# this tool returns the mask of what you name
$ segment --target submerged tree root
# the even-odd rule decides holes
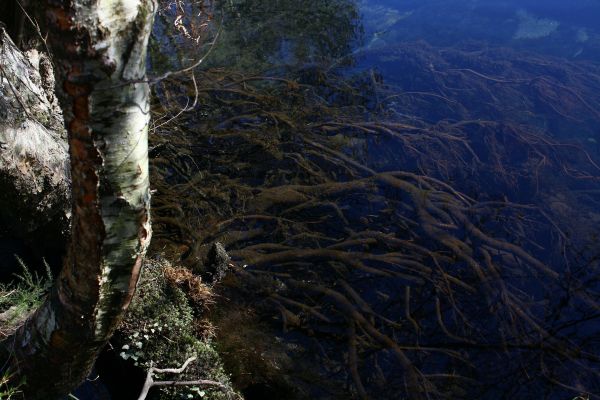
[[[568,234],[567,216],[559,213],[546,184],[561,177],[561,191],[599,181],[598,159],[576,142],[565,142],[541,128],[537,117],[551,125],[567,115],[581,130],[589,130],[590,109],[600,104],[597,93],[587,89],[569,65],[564,67],[571,80],[562,85],[545,73],[541,60],[529,59],[527,69],[501,75],[486,72],[494,57],[478,57],[482,69],[454,67],[445,59],[436,59],[434,71],[424,66],[415,73],[427,75],[431,88],[370,86],[374,79],[357,76],[352,83],[322,71],[318,85],[304,79],[303,70],[282,79],[206,69],[195,78],[204,85],[195,93],[185,81],[169,81],[174,91],[199,98],[201,118],[196,115],[162,127],[154,132],[154,183],[156,191],[156,248],[169,249],[192,268],[199,264],[214,241],[222,242],[239,265],[229,298],[270,319],[277,314],[289,339],[307,350],[304,356],[323,368],[322,374],[347,383],[357,398],[390,398],[399,394],[412,398],[473,398],[493,389],[505,396],[538,393],[550,381],[572,395],[571,381],[587,382],[584,391],[593,392],[599,383],[597,345],[588,345],[599,305],[595,299],[592,278],[599,265],[593,259],[584,267]],[[175,115],[182,96],[174,95],[155,107],[156,115]],[[519,112],[501,107],[517,97],[525,104]],[[437,56],[406,46],[418,61]],[[523,206],[514,187],[534,200]],[[475,110],[473,100],[482,98],[490,100]],[[600,87],[598,77],[591,77],[590,87]],[[455,59],[471,57],[456,51]]]

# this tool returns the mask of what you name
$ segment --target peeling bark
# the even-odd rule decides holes
[[[51,47],[56,68],[57,90],[68,132],[72,185],[72,206],[71,241],[62,271],[47,300],[14,336],[5,341],[12,354],[10,362],[16,374],[15,379],[26,377],[25,395],[27,399],[47,399],[60,398],[85,378],[100,350],[113,333],[130,301],[138,280],[143,258],[151,236],[149,213],[150,197],[148,174],[147,137],[149,118],[149,86],[144,82],[146,50],[156,6],[153,0],[47,0],[45,6]]]

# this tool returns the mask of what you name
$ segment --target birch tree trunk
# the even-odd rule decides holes
[[[149,213],[150,196],[148,176],[147,135],[149,120],[149,86],[144,82],[146,50],[156,7],[154,0],[46,0],[44,5],[57,82],[57,89],[68,133],[72,186],[72,212],[71,241],[62,271],[46,301],[5,344],[11,353],[10,361],[16,380],[26,377],[25,399],[57,399],[68,393],[87,376],[99,351],[105,344],[122,318],[136,287],[144,255],[151,236]]]

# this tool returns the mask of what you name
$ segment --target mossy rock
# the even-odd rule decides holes
[[[190,356],[196,356],[196,360],[182,373],[176,376],[155,376],[155,380],[173,380],[188,381],[202,379],[217,381],[230,388],[230,380],[224,370],[219,355],[213,347],[211,326],[202,316],[203,311],[211,301],[211,290],[188,270],[174,267],[164,259],[148,261],[136,293],[123,324],[115,336],[113,343],[118,344],[120,356],[145,370],[153,366],[159,368],[179,368]],[[216,389],[197,387],[180,387],[151,390],[150,399],[203,399],[216,400],[238,398],[232,388],[226,392]]]

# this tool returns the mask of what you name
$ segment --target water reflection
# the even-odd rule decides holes
[[[206,38],[221,32],[211,55],[193,77],[177,76],[157,85],[156,126],[154,133],[155,249],[179,254],[187,265],[196,267],[214,241],[222,242],[239,265],[222,290],[228,301],[216,317],[222,333],[219,341],[241,388],[271,387],[271,393],[260,398],[561,398],[598,392],[598,258],[597,237],[600,169],[598,148],[600,75],[597,64],[568,62],[547,54],[525,53],[489,42],[463,44],[400,40],[405,25],[441,21],[444,5],[426,2],[437,14],[424,16],[420,8],[404,9],[393,4],[334,0],[302,4],[292,1],[235,1],[204,5]],[[185,45],[179,64],[204,55],[211,40],[190,41],[184,30],[168,31],[169,21],[192,14],[173,9],[156,30],[161,42],[169,43],[168,55]],[[158,69],[163,48],[156,44],[153,64]],[[195,103],[194,112],[180,113],[180,109]],[[441,24],[458,36],[461,29]]]
[[[381,41],[392,43],[402,41],[427,40],[431,44],[443,46],[453,46],[464,41],[473,41],[495,45],[507,45],[516,49],[546,53],[570,59],[600,60],[600,28],[597,17],[600,13],[600,6],[594,2],[582,0],[567,2],[560,0],[545,1],[477,0],[412,1],[378,0],[365,0],[361,3],[367,27],[377,32],[385,30]],[[388,28],[383,28],[379,23],[392,21],[402,15],[400,20]]]

